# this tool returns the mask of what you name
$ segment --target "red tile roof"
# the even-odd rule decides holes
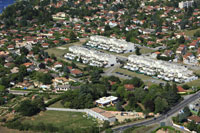
[[[73,74],[78,75],[84,73],[80,71],[81,70],[75,69],[70,72]]]
[[[181,87],[183,86],[177,86],[178,93],[179,92],[186,92],[186,90]]]
[[[129,90],[133,90],[135,88],[133,84],[126,84],[124,85],[125,89]]]

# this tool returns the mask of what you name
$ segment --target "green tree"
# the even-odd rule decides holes
[[[24,101],[20,103],[19,107],[17,107],[16,111],[21,113],[22,115],[27,116],[31,116],[36,114],[39,113],[40,109],[36,106],[38,105],[33,104],[30,100],[24,100]]]
[[[106,129],[110,127],[110,122],[108,121],[104,121],[103,124],[103,129]]]
[[[187,128],[191,131],[197,131],[197,124],[193,121],[191,122],[187,125]]]
[[[135,51],[136,55],[141,55],[140,50],[139,46],[138,48],[137,46]]]
[[[163,99],[159,97],[157,97],[154,102],[155,106],[155,113],[163,113],[167,108],[168,110],[168,104],[166,100],[167,99]]]
[[[74,32],[70,32],[70,37],[69,35],[70,40],[75,41],[73,40],[77,40],[77,38]]]
[[[121,102],[117,102],[116,107],[116,108],[118,111],[122,111],[123,110],[122,103]]]

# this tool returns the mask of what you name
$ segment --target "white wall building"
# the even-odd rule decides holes
[[[187,7],[187,8],[193,6],[194,1],[193,0],[191,1],[187,1],[183,2],[185,1],[179,2],[179,8],[182,8],[180,9]]]
[[[187,69],[185,66],[180,66],[182,65],[175,64],[168,62],[154,59],[150,57],[146,56],[144,56],[130,55],[128,58],[129,62],[123,67],[125,68],[134,71],[138,71],[142,73],[146,74],[150,76],[156,76],[161,79],[163,79],[169,81],[173,81],[181,83],[188,82],[198,79],[198,77],[194,75],[192,71]]]
[[[96,105],[97,103],[100,107],[101,106],[114,105],[118,99],[117,97],[113,96],[109,96],[107,97],[103,97],[97,100],[96,101]]]
[[[95,108],[93,108],[86,111],[87,114],[93,117],[102,121],[109,121],[111,123],[115,122],[116,120],[115,116],[112,114],[108,112],[97,107]]]
[[[113,38],[103,37],[105,36],[101,36],[95,35],[97,36],[92,36],[91,35],[90,40],[86,45],[93,47],[96,47],[100,49],[107,50],[112,52],[121,53],[131,52],[135,51],[135,48],[136,44],[130,42],[126,42],[125,40]]]
[[[72,53],[68,53],[63,56],[66,58],[72,60],[76,58],[76,56],[77,58],[78,56],[77,61],[79,61],[81,57],[83,63],[88,64],[92,66],[103,67],[109,67],[115,65],[117,62],[117,58],[113,55],[104,53],[94,50],[88,49],[83,47],[77,46],[72,46],[68,48],[70,49],[68,50]]]

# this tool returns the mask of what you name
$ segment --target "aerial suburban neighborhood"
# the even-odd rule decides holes
[[[180,133],[191,132],[200,133],[200,1],[198,0],[117,0],[14,0],[2,0],[0,3],[0,106],[0,133],[15,132],[21,132],[84,133],[107,133],[120,132],[129,133],[133,132],[144,133]]]

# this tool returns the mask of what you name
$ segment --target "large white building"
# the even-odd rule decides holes
[[[115,105],[116,101],[117,103],[118,98],[114,96],[110,96],[106,97],[103,97],[97,100],[96,99],[96,103],[98,106],[102,106],[103,107],[109,105]]]
[[[110,121],[108,122],[112,123],[116,121],[116,117],[114,115],[107,111],[101,109],[97,107],[95,108],[93,108],[86,111],[87,114],[102,121]]]
[[[154,59],[148,56],[144,56],[130,55],[128,58],[128,63],[123,67],[125,68],[134,71],[138,71],[144,74],[146,74],[150,76],[156,76],[161,79],[163,79],[169,81],[173,81],[181,83],[188,82],[198,79],[198,77],[193,74],[193,71],[189,70],[184,66],[164,61]]]
[[[117,62],[117,58],[113,55],[100,52],[95,50],[89,49],[83,47],[77,46],[73,46],[69,47],[69,49],[70,53],[65,54],[64,57],[68,59],[72,60],[77,58],[77,61],[80,61],[81,58],[82,62],[82,63],[92,65],[90,66],[105,67],[109,67],[115,65]]]
[[[187,7],[187,8],[193,6],[194,1],[193,0],[191,1],[187,1],[183,2],[185,1],[179,2],[179,8],[182,8],[180,9]]]
[[[136,44],[130,42],[126,42],[125,40],[113,38],[103,37],[105,36],[101,36],[95,35],[97,36],[91,36],[90,39],[86,45],[91,47],[95,47],[100,49],[107,50],[113,52],[120,53],[124,53],[131,52],[135,51],[135,46]]]

